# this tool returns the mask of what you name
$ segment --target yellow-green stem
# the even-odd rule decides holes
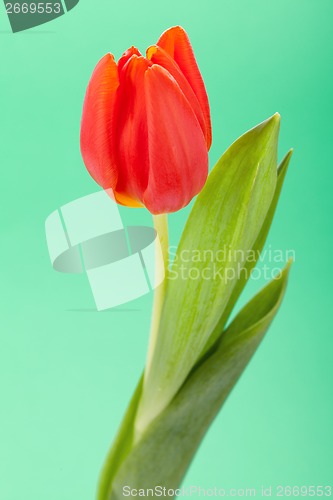
[[[153,215],[154,227],[158,236],[161,245],[163,260],[162,264],[161,262],[159,249],[157,247],[156,262],[156,274],[158,275],[161,273],[157,266],[164,265],[165,278],[162,284],[155,289],[153,307],[150,336],[145,373],[145,377],[147,377],[149,371],[158,333],[160,320],[165,294],[167,284],[167,280],[169,260],[168,224],[167,214],[163,214],[161,215]]]

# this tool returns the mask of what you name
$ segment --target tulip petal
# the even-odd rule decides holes
[[[149,135],[149,176],[147,188],[143,197],[143,202],[150,211],[155,214],[173,212],[187,205],[194,196],[203,188],[208,172],[208,157],[206,143],[200,126],[192,108],[175,80],[168,71],[158,65],[153,65],[145,72],[145,83],[148,129]]]
[[[157,43],[157,45],[165,50],[176,62],[191,86],[199,102],[205,119],[206,127],[206,140],[208,149],[211,147],[212,137],[210,113],[208,98],[203,80],[198,67],[190,41],[187,34],[184,29],[179,26],[175,26],[165,31],[161,36]]]
[[[118,69],[119,73],[120,73],[122,69],[128,61],[134,54],[138,56],[142,56],[142,55],[138,49],[135,47],[133,46],[128,49],[127,49],[119,60],[118,63]]]
[[[96,182],[106,189],[110,188],[114,189],[116,185],[118,176],[116,167],[112,152],[112,147],[110,144],[113,119],[113,112],[115,104],[116,94],[119,85],[118,70],[114,57],[110,54],[106,54],[99,62],[94,71],[88,86],[84,102],[81,126],[81,135],[80,139],[82,156],[87,169]]]
[[[173,58],[163,49],[157,45],[147,48],[147,58],[152,61],[153,64],[158,64],[167,70],[177,82],[192,108],[198,120],[203,132],[206,138],[206,124],[200,104],[192,88],[177,64]]]
[[[120,74],[120,84],[115,113],[116,117],[116,124],[115,135],[117,147],[117,163],[119,166],[119,174],[116,190],[119,196],[115,196],[123,203],[128,204],[126,200],[129,198],[137,202],[141,202],[143,193],[147,185],[149,165],[148,131],[147,122],[146,98],[144,88],[144,76],[147,68],[152,64],[142,56],[138,56],[134,53],[124,66]]]

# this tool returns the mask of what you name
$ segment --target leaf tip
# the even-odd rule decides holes
[[[285,267],[285,268],[288,273],[290,269],[292,264],[293,264],[294,260],[293,257],[290,257],[287,262],[286,266]]]
[[[266,120],[266,126],[268,126],[273,130],[271,131],[276,130],[278,131],[280,126],[281,116],[277,111],[276,113]]]
[[[261,139],[260,140],[267,144],[271,144],[277,151],[277,145],[280,127],[280,113],[276,113],[264,121],[254,129],[258,131],[260,135]]]
[[[284,268],[279,271],[275,277],[276,280],[281,280],[286,281],[289,275],[290,270],[294,260],[292,257],[290,257],[287,262]]]
[[[294,150],[293,148],[290,148],[288,152],[286,153],[285,157],[284,157],[282,162],[287,164],[288,165],[293,154]]]
[[[281,180],[281,188],[285,176],[288,169],[291,158],[293,153],[293,149],[291,148],[286,154],[281,162],[278,167],[278,176]]]

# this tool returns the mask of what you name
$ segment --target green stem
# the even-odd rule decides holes
[[[142,391],[142,378],[133,397],[115,441],[109,453],[102,471],[99,485],[98,496],[98,500],[107,500],[111,497],[113,481],[122,463],[129,454],[135,442],[139,441],[140,435],[135,435],[134,423]],[[155,289],[150,337],[147,366],[150,362],[152,358],[154,350],[159,327],[160,318],[165,295],[167,280],[169,255],[168,240],[168,225],[167,214],[153,216],[154,226],[160,242],[162,251],[163,262],[161,262],[160,248],[156,248],[156,274],[160,274],[159,266],[163,265],[165,272],[165,278],[163,282],[159,287]]]
[[[150,336],[145,373],[145,377],[147,377],[150,368],[153,355],[155,348],[158,332],[161,314],[166,290],[169,260],[168,222],[167,214],[160,215],[153,215],[154,227],[157,233],[161,245],[163,260],[161,264],[160,251],[158,248],[156,254],[156,274],[159,275],[160,271],[159,266],[164,265],[165,278],[162,284],[155,289],[153,307]]]

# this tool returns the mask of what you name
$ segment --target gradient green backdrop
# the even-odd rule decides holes
[[[332,209],[332,28],[333,4],[331,0],[205,0],[138,1],[82,0],[74,10],[50,23],[15,35],[11,33],[4,6],[0,4],[1,249],[0,416],[0,500],[92,500],[100,467],[145,361],[152,295],[110,311],[96,313],[86,277],[58,274],[51,269],[44,236],[44,222],[48,214],[65,203],[96,190],[96,186],[85,170],[79,152],[79,124],[84,90],[96,61],[109,50],[118,57],[131,43],[143,50],[156,41],[163,29],[181,23],[190,35],[210,98],[215,142],[210,153],[211,165],[237,136],[278,110],[282,116],[280,157],[292,146],[295,152],[269,241],[273,248],[297,251],[286,300],[269,334],[208,434],[185,480],[184,486],[257,487],[264,485],[324,485],[332,483],[332,295],[331,291]],[[171,217],[171,242],[176,244],[188,213],[187,209]],[[121,210],[126,222],[150,224],[150,216],[143,210]],[[242,300],[254,292],[260,283],[251,283]]]

